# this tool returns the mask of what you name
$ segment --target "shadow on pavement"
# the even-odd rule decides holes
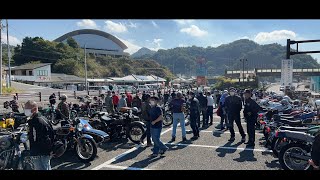
[[[66,152],[62,157],[56,158],[51,159],[51,166],[53,170],[78,170],[86,168],[90,166],[92,164],[90,163],[82,163],[76,156],[73,152]]]
[[[271,162],[265,161],[265,165],[269,168],[272,168],[281,169],[281,165],[279,163],[278,159],[274,159],[276,160],[272,160]]]
[[[221,157],[225,157],[226,154],[229,153],[227,154],[231,154],[235,152],[236,152],[237,149],[226,149],[222,148],[218,147],[220,148],[218,148],[214,151],[219,152],[218,156]],[[231,146],[232,142],[228,142],[224,145],[220,147],[224,147],[233,147],[235,148],[242,144],[242,142],[239,142],[233,145],[232,144]]]
[[[136,162],[129,166],[129,167],[140,168],[144,168],[148,166],[148,165],[161,159],[165,157],[166,156],[158,156],[156,157],[149,157],[140,161]]]
[[[136,157],[142,152],[148,148],[145,146],[143,147],[141,147],[130,153],[125,155],[125,156],[122,157],[118,159],[111,163],[111,164],[115,164],[127,161],[135,158]]]
[[[240,157],[235,159],[232,160],[239,162],[250,161],[257,161],[257,160],[254,156],[253,150],[244,150],[239,153]]]
[[[137,145],[136,144],[131,142],[127,139],[123,138],[125,139],[120,139],[116,141],[108,142],[98,145],[100,146],[98,147],[108,152],[111,151],[115,151],[119,149],[130,149]]]

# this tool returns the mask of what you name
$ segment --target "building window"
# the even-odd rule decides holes
[[[46,70],[37,70],[37,76],[48,76],[48,71]]]
[[[31,71],[29,71],[29,76],[33,76],[33,72]]]
[[[11,71],[11,75],[15,75],[15,71]]]
[[[22,70],[22,75],[26,76],[26,70],[24,70],[23,72]]]

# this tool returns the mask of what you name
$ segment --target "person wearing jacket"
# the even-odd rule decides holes
[[[208,125],[208,124],[212,125],[213,123],[213,107],[215,103],[214,104],[214,99],[210,92],[207,92],[207,110],[206,115],[207,113],[205,124]],[[210,121],[209,123],[209,119],[210,117]]]
[[[142,101],[141,111],[143,120],[146,122],[146,130],[143,135],[142,135],[140,140],[143,145],[144,142],[144,140],[147,136],[147,146],[152,146],[151,138],[151,134],[150,130],[151,126],[150,120],[150,116],[149,112],[151,108],[149,101],[150,101],[150,96],[151,95],[147,94],[141,98],[143,102]]]
[[[28,121],[28,137],[30,145],[30,154],[33,166],[33,170],[51,170],[50,159],[51,159],[51,155],[52,149],[47,147],[49,146],[47,145],[51,143],[50,135],[47,130],[48,126],[50,126],[50,124],[47,119],[38,112],[38,106],[36,102],[30,100],[26,102],[24,112],[26,116],[30,118]]]
[[[202,115],[202,127],[205,127],[206,125],[206,119],[207,103],[207,99],[203,94],[201,91],[197,97],[198,100],[200,105],[200,111]],[[200,127],[200,117],[198,120],[198,127]]]
[[[237,126],[242,137],[241,142],[245,142],[245,134],[242,125],[241,126],[240,112],[242,109],[242,102],[240,97],[236,95],[235,94],[236,91],[235,88],[231,87],[229,91],[230,95],[231,96],[226,97],[225,102],[225,108],[229,124],[228,122],[228,124],[231,135],[230,139],[228,140],[231,141],[231,142],[235,140],[234,123],[235,122]]]
[[[58,104],[57,109],[59,112],[60,110],[60,114],[59,113],[58,118],[61,119],[69,119],[70,117],[70,109],[68,103],[65,101],[67,101],[67,97],[64,93],[62,96],[61,94],[60,100],[61,98],[61,102]],[[59,115],[61,116],[60,118]]]
[[[190,92],[189,95],[189,99],[187,107],[189,107],[190,117],[190,125],[192,129],[193,134],[194,136],[190,139],[194,139],[193,140],[200,138],[199,131],[197,124],[197,121],[200,115],[200,110],[199,101],[193,96],[195,96],[193,92]]]
[[[117,111],[119,101],[119,97],[116,95],[114,91],[112,91],[112,100],[115,112],[116,111]]]
[[[138,107],[136,108],[141,109],[142,101],[140,98],[138,93],[135,94],[137,95],[133,98],[132,103],[132,107]]]
[[[118,107],[119,111],[122,107],[129,107],[127,105],[126,96],[127,95],[123,94],[122,93],[121,98],[119,101]]]
[[[220,122],[220,126],[215,127],[217,128],[220,128],[221,132],[222,131],[225,129],[224,124],[224,120],[227,127],[228,122],[227,119],[228,121],[225,109],[225,99],[228,95],[228,91],[226,89],[220,98],[219,97],[219,101],[218,105],[220,106],[220,112],[221,116],[220,114],[221,119]]]
[[[251,91],[247,89],[244,92],[245,103],[244,108],[244,116],[246,120],[247,124],[247,126],[248,142],[244,144],[246,144],[249,146],[254,147],[255,137],[255,124],[257,120],[259,109],[260,111],[260,106],[252,99],[251,98]]]
[[[105,104],[107,111],[107,112],[112,114],[114,113],[114,109],[113,98],[111,96],[111,91],[109,91],[108,90],[107,95],[105,99]]]
[[[172,137],[171,142],[174,142],[176,137],[176,129],[179,122],[180,122],[180,126],[182,131],[182,137],[183,141],[187,141],[186,135],[185,122],[185,117],[184,113],[185,107],[185,103],[186,103],[181,93],[179,92],[178,92],[175,99],[174,99],[170,102],[169,107],[171,111],[173,114],[173,120]]]

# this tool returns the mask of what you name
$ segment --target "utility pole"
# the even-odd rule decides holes
[[[8,19],[6,19],[6,23],[7,35],[7,42],[8,56],[8,62],[9,76],[9,80],[7,84],[7,88],[10,87],[11,87],[11,64],[10,66],[11,61],[10,63],[11,59],[10,48],[9,42],[8,23]]]
[[[88,89],[87,74],[87,67],[86,52],[86,43],[84,46],[84,51],[85,65],[85,86],[87,93],[89,89]]]
[[[2,19],[0,19],[0,95],[2,95],[2,39],[1,35],[2,29]]]
[[[243,72],[242,70],[243,74],[242,72],[243,83],[244,85],[244,79],[245,79],[244,75],[245,67],[245,62],[247,62],[247,59],[240,59],[240,62],[244,63],[243,64],[243,69],[242,67]]]

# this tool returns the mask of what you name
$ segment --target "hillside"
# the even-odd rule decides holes
[[[211,47],[206,48],[193,46],[191,47],[181,47],[165,50],[160,50],[150,57],[143,57],[140,59],[152,59],[167,67],[176,74],[196,74],[196,57],[204,57],[207,61],[208,75],[223,75],[226,69],[242,69],[242,63],[238,60],[241,58],[245,58],[249,60],[245,66],[246,69],[261,68],[281,68],[281,60],[285,58],[286,52],[286,47],[276,44],[260,45],[250,40],[242,39],[243,40],[238,40],[231,43],[222,45],[215,48]],[[296,55],[291,57],[294,61],[294,68],[319,68],[320,66],[315,59],[308,55]]]
[[[144,56],[144,57],[149,56],[149,57],[153,55],[153,54],[157,52],[152,50],[151,50],[147,48],[144,47],[140,49],[136,52],[131,55],[131,58],[140,58]]]
[[[83,49],[80,49],[77,43],[72,38],[68,40],[66,44],[62,43],[52,42],[39,37],[31,38],[30,36],[23,39],[22,45],[14,48],[14,57],[13,55],[14,65],[18,65],[35,62],[48,63],[52,63],[52,73],[63,73],[83,77],[85,76],[84,63],[84,54]],[[131,74],[144,75],[148,75],[153,74],[158,76],[167,78],[172,76],[172,74],[166,67],[162,66],[155,61],[150,61],[146,62],[146,60],[138,61],[126,58],[121,58],[101,57],[87,56],[88,77],[91,78],[120,77]]]

